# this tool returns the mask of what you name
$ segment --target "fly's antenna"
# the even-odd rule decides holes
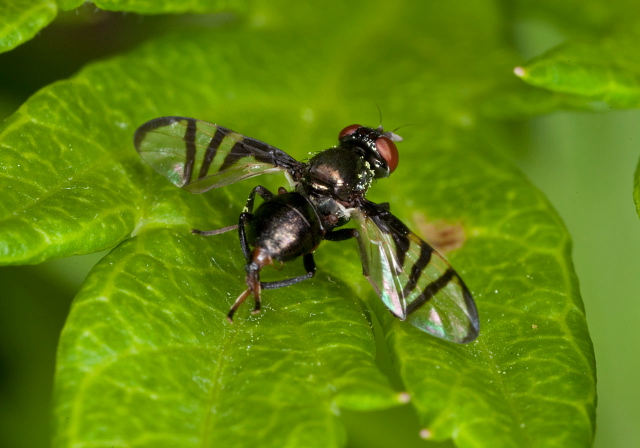
[[[401,136],[397,135],[395,132],[399,129],[409,126],[417,125],[420,123],[412,123],[408,124],[405,124],[398,127],[391,131],[387,131],[382,134],[389,138],[393,141],[397,141],[398,142],[403,140]],[[374,99],[374,103],[378,109],[379,115],[379,123],[378,130],[383,132],[382,118],[382,114],[381,109],[378,103]]]
[[[411,123],[413,124],[408,124],[402,125],[398,127],[391,131],[384,132],[383,136],[385,136],[393,141],[402,141],[403,139],[402,137],[395,133],[398,129],[408,126],[417,125],[417,123]]]
[[[409,124],[405,124],[398,127],[391,131],[390,132],[394,133],[399,129],[403,128],[404,127],[417,125],[420,123],[411,123]]]
[[[391,134],[396,135],[395,132],[399,129],[410,126],[414,126],[421,125],[421,123],[408,123],[410,124],[405,124],[400,126],[396,128],[392,131],[391,132],[390,130]]]
[[[383,129],[382,122],[382,114],[381,109],[378,103],[374,100],[374,104],[375,104],[378,110],[379,114],[379,125],[378,129],[382,130]]]

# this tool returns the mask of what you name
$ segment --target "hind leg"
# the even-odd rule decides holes
[[[247,264],[247,274],[246,281],[248,288],[240,294],[230,309],[227,315],[227,319],[231,322],[233,322],[233,315],[240,306],[250,295],[254,295],[255,305],[254,309],[251,313],[256,314],[260,312],[260,304],[261,284],[259,278],[260,277],[259,273],[262,267],[263,266],[253,261]]]
[[[316,267],[312,252],[303,256],[303,263],[306,270],[307,274],[283,280],[270,282],[260,282],[260,278],[259,273],[263,266],[267,265],[272,263],[271,257],[265,256],[260,248],[257,248],[252,255],[252,261],[247,264],[247,278],[246,280],[248,287],[236,300],[232,306],[226,318],[232,323],[232,318],[235,312],[244,301],[253,293],[255,304],[252,314],[258,314],[261,309],[261,289],[277,289],[283,287],[290,286],[313,277],[316,271]]]
[[[227,315],[227,320],[231,323],[233,323],[233,316],[236,311],[239,307],[246,299],[251,293],[251,289],[249,288],[248,288],[240,294],[230,309]]]
[[[252,294],[255,301],[255,306],[252,314],[256,314],[260,312],[261,293],[260,270],[265,266],[271,264],[273,262],[270,256],[266,254],[262,248],[258,247],[250,254],[250,260],[246,266],[247,275],[246,278],[247,289],[241,293],[232,306],[226,318],[231,322],[235,312],[244,301]]]

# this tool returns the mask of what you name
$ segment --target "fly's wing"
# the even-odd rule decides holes
[[[459,343],[471,342],[477,337],[479,330],[479,321],[476,307],[470,292],[460,277],[443,257],[436,252],[432,247],[413,233],[397,218],[387,210],[382,209],[371,213],[355,210],[351,215],[358,224],[358,241],[364,274],[384,303],[395,316],[410,323],[421,330],[448,341]]]
[[[191,118],[170,116],[153,119],[140,126],[134,135],[134,144],[141,157],[158,172],[177,186],[194,193],[200,193],[268,172],[285,171],[292,173],[302,165],[283,151],[258,140],[243,136],[227,128]]]

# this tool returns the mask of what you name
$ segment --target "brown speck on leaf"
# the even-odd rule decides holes
[[[412,217],[416,225],[415,232],[440,253],[444,255],[448,252],[461,248],[466,240],[466,236],[461,223],[449,224],[442,221],[435,221],[429,222],[427,217],[420,213],[414,213]]]

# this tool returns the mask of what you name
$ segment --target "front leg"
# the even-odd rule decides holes
[[[324,236],[324,239],[330,241],[342,241],[357,237],[359,234],[357,230],[352,228],[348,228],[346,229],[340,229],[327,232]]]

